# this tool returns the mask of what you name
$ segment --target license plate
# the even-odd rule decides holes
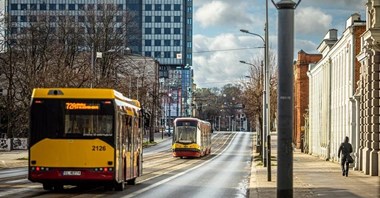
[[[63,175],[66,176],[80,176],[81,175],[81,171],[63,171]]]

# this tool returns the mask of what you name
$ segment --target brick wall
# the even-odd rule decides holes
[[[301,135],[304,131],[303,127],[305,123],[304,115],[308,107],[309,99],[309,82],[307,74],[309,64],[318,62],[322,58],[322,54],[307,54],[302,50],[298,52],[298,56],[297,61],[294,66],[294,107],[294,119],[293,142],[296,146],[296,148],[301,148]]]

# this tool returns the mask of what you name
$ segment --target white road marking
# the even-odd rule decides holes
[[[236,133],[235,133],[233,138],[232,139],[223,151],[210,160],[208,160],[192,168],[185,171],[172,176],[154,184],[147,187],[139,190],[127,195],[122,197],[123,198],[130,198],[136,196],[140,194],[156,187],[172,180],[179,177],[204,165],[204,164],[212,162],[215,159],[220,155],[228,148],[229,148],[234,139],[236,135]]]

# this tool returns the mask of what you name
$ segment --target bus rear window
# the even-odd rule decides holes
[[[35,99],[32,104],[31,111],[31,144],[35,143],[40,140],[46,138],[88,137],[98,136],[103,137],[113,136],[113,125],[114,107],[112,101],[96,100],[86,100],[44,99]]]

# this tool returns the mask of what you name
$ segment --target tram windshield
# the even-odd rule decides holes
[[[187,143],[191,143],[196,142],[197,130],[197,121],[189,120],[180,120],[182,121],[177,121],[175,124],[174,138],[175,142]]]
[[[175,135],[176,133],[175,137],[177,142],[186,143],[191,143],[196,142],[197,127],[191,126],[180,126],[176,128]]]

